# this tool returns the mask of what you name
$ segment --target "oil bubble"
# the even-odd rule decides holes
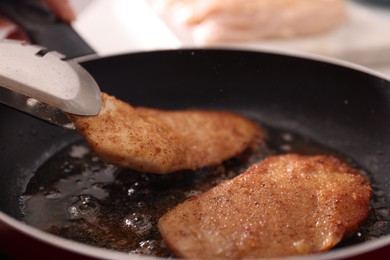
[[[99,208],[99,205],[97,201],[93,196],[89,195],[82,195],[75,197],[76,201],[68,208],[68,212],[71,220],[79,219],[84,218],[84,219],[89,217],[90,216],[94,215]]]
[[[140,242],[138,248],[135,250],[131,251],[131,253],[147,255],[153,255],[153,251],[154,252],[161,246],[159,242],[155,240],[146,240]]]
[[[124,222],[125,227],[129,228],[134,232],[139,235],[144,235],[147,233],[149,233],[153,226],[152,219],[150,215],[138,213],[134,213],[125,217]]]
[[[127,191],[128,196],[130,196],[134,194],[135,190],[134,188],[129,188]]]

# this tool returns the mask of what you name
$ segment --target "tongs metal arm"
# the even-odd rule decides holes
[[[0,87],[0,102],[43,120],[62,127],[73,130],[74,126],[67,116],[60,110],[54,107],[41,102],[37,100],[18,93],[12,91],[8,89]]]
[[[66,113],[87,116],[95,115],[100,111],[101,103],[100,91],[98,85],[89,73],[74,60],[62,61],[62,55],[56,52],[49,52],[43,47],[31,45],[27,45],[17,41],[1,41],[0,46],[0,100],[1,102],[50,122],[64,127],[71,128],[72,124],[67,119]]]

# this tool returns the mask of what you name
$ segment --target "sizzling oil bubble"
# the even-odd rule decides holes
[[[267,144],[259,144],[257,150],[246,153],[239,157],[229,160],[218,166],[192,171],[179,172],[168,175],[160,175],[146,174],[124,169],[119,169],[103,162],[90,151],[85,143],[81,142],[73,144],[57,154],[43,164],[30,181],[22,198],[26,223],[54,234],[94,246],[108,248],[115,250],[164,257],[172,256],[158,232],[157,224],[159,219],[166,211],[192,196],[198,195],[223,182],[236,176],[247,169],[251,165],[270,155],[291,152],[306,154],[336,154],[328,149],[318,145],[309,140],[290,132],[267,129],[269,137]],[[390,218],[385,198],[386,194],[380,190],[379,186],[373,184],[373,209],[366,224],[358,231],[357,235],[346,241],[340,246],[352,244],[372,239],[383,234],[384,230],[390,228]]]
[[[133,182],[135,183],[131,183],[130,187],[128,189],[128,195],[130,195],[136,191],[140,189],[140,183],[138,182]]]
[[[164,245],[162,241],[152,240],[144,240],[146,241],[141,241],[137,249],[131,251],[131,253],[147,255],[153,255],[154,252],[159,248],[165,248],[165,243]]]
[[[136,191],[134,188],[130,188],[127,190],[128,196],[129,196],[133,195]]]
[[[145,235],[150,232],[153,227],[152,218],[152,217],[146,214],[137,213],[133,213],[125,217],[124,222],[125,227],[131,229],[132,232],[134,232],[139,235]]]
[[[68,210],[69,216],[71,220],[86,218],[88,219],[92,217],[96,214],[99,209],[99,205],[97,199],[90,195],[82,195],[74,197],[75,202],[68,208]]]

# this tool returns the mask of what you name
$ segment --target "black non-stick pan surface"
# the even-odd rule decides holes
[[[116,96],[132,104],[167,109],[198,108],[209,108],[235,111],[268,125],[301,134],[352,159],[369,173],[373,181],[385,194],[389,209],[390,183],[390,83],[386,78],[375,75],[371,72],[320,60],[273,53],[229,50],[215,50],[195,49],[135,53],[91,60],[81,63],[95,78],[103,91]],[[57,127],[1,105],[0,110],[0,211],[17,220],[21,220],[20,196],[25,190],[27,184],[37,168],[58,151],[81,137],[75,132]],[[343,250],[353,255],[376,248],[390,245],[390,238],[388,235],[376,241],[334,251],[343,254]],[[6,224],[7,229],[0,229],[2,244],[4,250],[15,250],[15,243],[6,238],[15,229]]]
[[[371,257],[386,259],[390,252],[390,231],[389,226],[390,188],[390,78],[350,64],[319,58],[273,52],[207,49],[192,49],[135,53],[87,60],[81,63],[97,81],[102,90],[132,104],[165,109],[204,108],[239,112],[267,126],[299,134],[335,151],[357,163],[368,174],[373,185],[381,197],[383,223],[376,223],[383,226],[381,237],[362,243],[336,249],[328,253],[307,257],[307,259],[330,259],[349,258],[364,259]],[[66,258],[87,257],[109,259],[120,259],[137,258],[129,255],[88,246],[51,235],[24,224],[21,197],[37,170],[60,151],[81,138],[76,132],[51,125],[0,104],[0,256],[23,257],[62,257]],[[25,28],[32,41],[63,53],[68,57],[90,54],[94,51],[87,45],[80,46],[80,37],[71,32],[69,25],[60,24],[50,13],[43,11],[36,1],[25,0],[0,1],[0,11],[8,15]],[[377,206],[378,201],[372,201],[372,206]]]

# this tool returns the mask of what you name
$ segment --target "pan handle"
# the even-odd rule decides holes
[[[60,20],[39,0],[0,0],[0,14],[12,21],[25,30],[26,33],[30,40],[34,44],[38,44],[52,50],[62,53],[68,59],[92,54],[96,53],[80,36],[71,26],[71,25]]]

